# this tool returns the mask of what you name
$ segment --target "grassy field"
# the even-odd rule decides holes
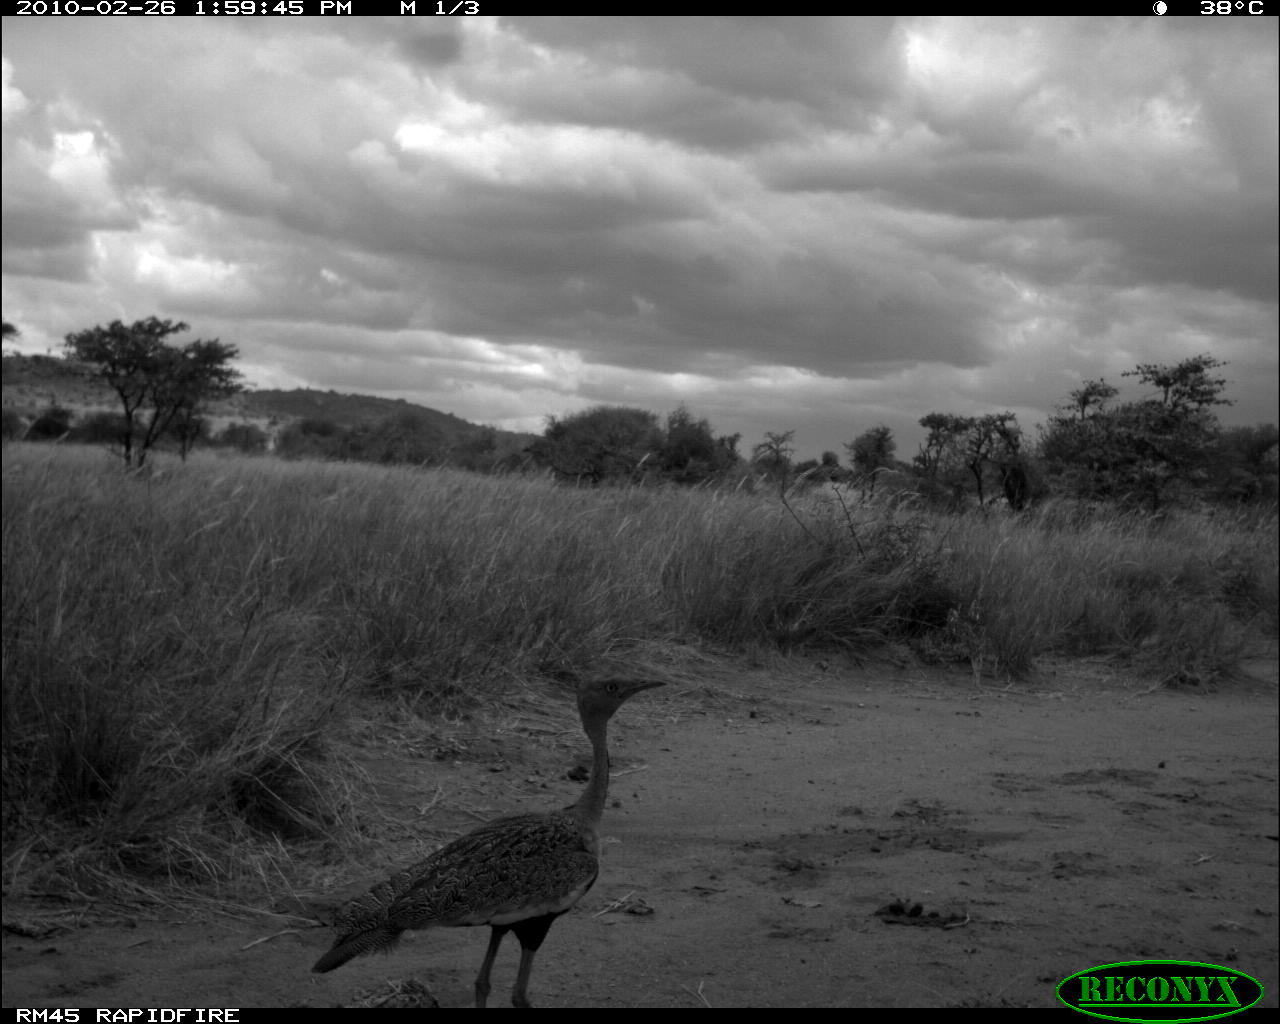
[[[1227,674],[1247,647],[1277,630],[1277,540],[1275,516],[1185,515],[1160,522],[1052,505],[1028,516],[944,516],[918,511],[905,501],[858,504],[851,495],[819,490],[795,499],[702,490],[573,490],[538,479],[198,455],[185,464],[161,460],[149,476],[127,475],[99,449],[13,444],[5,448],[3,515],[3,747],[6,886],[93,885],[122,876],[237,885],[284,870],[309,841],[348,835],[351,775],[331,743],[353,708],[383,701],[427,713],[484,699],[518,682],[622,669],[647,652],[678,646],[841,650],[854,656],[904,644],[926,659],[960,661],[987,678],[1023,677],[1043,655],[1111,655],[1158,683],[1203,684]]]

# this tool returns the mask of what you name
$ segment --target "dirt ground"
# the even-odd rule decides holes
[[[540,1006],[1053,1006],[1056,982],[1090,965],[1148,958],[1185,959],[1229,966],[1260,980],[1271,1008],[1277,1002],[1277,697],[1275,661],[1251,663],[1246,676],[1208,691],[1157,690],[1080,665],[1043,671],[1035,681],[1004,689],[919,669],[799,667],[748,672],[642,694],[621,710],[611,730],[614,771],[600,879],[575,910],[556,922],[535,964],[529,995]],[[332,934],[299,918],[6,903],[3,974],[6,1007],[468,1005],[488,929],[439,930],[410,934],[393,954],[359,959],[326,976],[308,973]],[[351,864],[333,891],[279,901],[275,912],[317,915],[481,819],[569,804],[580,785],[565,777],[587,749],[568,714],[529,713],[514,702],[494,721],[431,731],[376,765],[387,802],[413,824],[366,865]],[[492,1005],[505,1006],[519,956],[510,936],[495,966]]]

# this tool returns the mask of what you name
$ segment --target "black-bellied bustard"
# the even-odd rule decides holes
[[[490,972],[501,941],[508,931],[514,931],[523,949],[511,1000],[516,1007],[531,1006],[526,992],[534,957],[555,918],[571,909],[598,877],[599,827],[608,791],[607,721],[634,694],[663,684],[649,680],[615,678],[581,683],[576,696],[581,722],[593,750],[589,783],[576,803],[560,811],[499,818],[453,841],[419,863],[392,876],[340,909],[334,923],[341,933],[329,951],[314,964],[313,972],[329,972],[356,956],[393,946],[403,931],[439,927],[489,925],[493,931],[475,985],[476,1006],[484,1008],[490,989]]]

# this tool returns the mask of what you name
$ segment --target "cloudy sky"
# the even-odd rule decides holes
[[[914,454],[922,414],[1013,410],[1029,432],[1083,379],[1104,376],[1135,398],[1142,392],[1119,374],[1140,362],[1171,363],[1205,351],[1228,362],[1232,423],[1277,420],[1277,21],[1273,19],[1001,20],[423,19],[5,19],[3,27],[3,317],[21,328],[23,351],[59,350],[64,334],[113,319],[174,318],[239,347],[246,376],[260,387],[312,387],[401,397],[488,424],[539,431],[545,418],[608,402],[666,413],[682,404],[750,447],[767,431],[794,430],[799,456],[815,456],[881,422],[895,429],[902,458]]]

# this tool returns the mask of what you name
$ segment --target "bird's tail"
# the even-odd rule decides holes
[[[400,933],[382,926],[365,930],[350,932],[340,937],[331,949],[318,959],[312,969],[312,973],[326,973],[341,966],[351,959],[364,954],[381,950],[387,950],[394,946],[400,937]]]

